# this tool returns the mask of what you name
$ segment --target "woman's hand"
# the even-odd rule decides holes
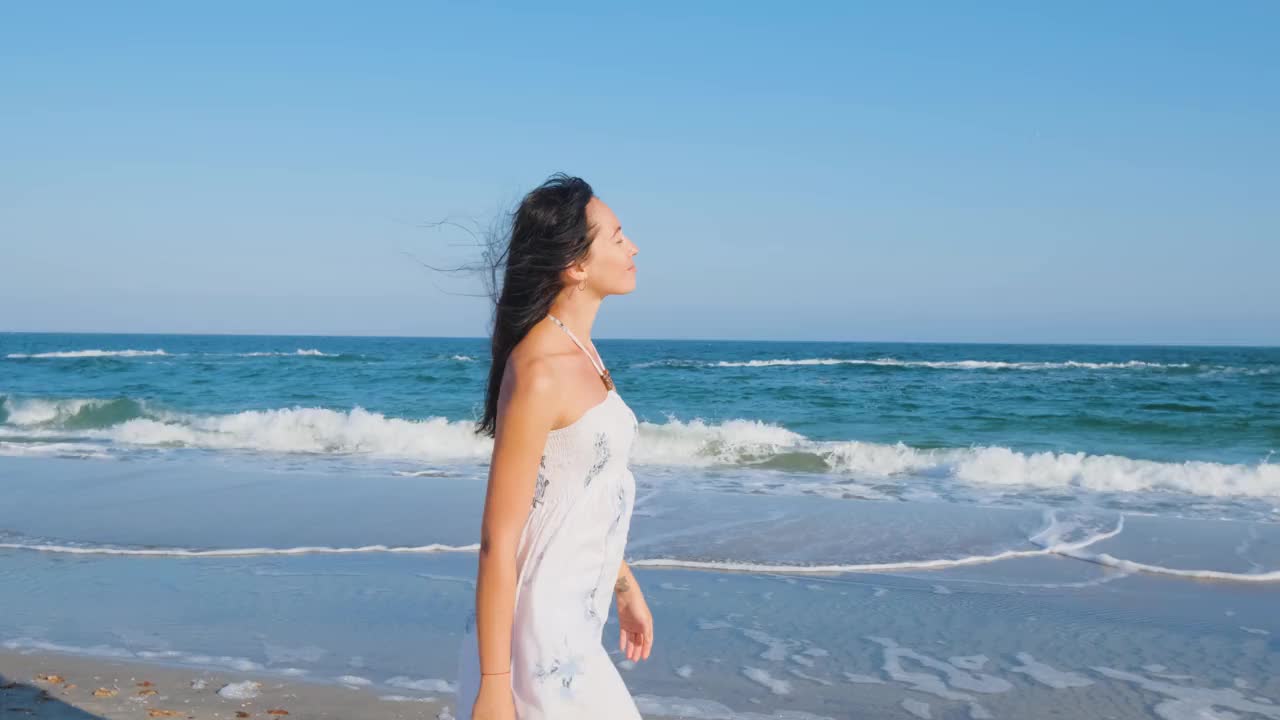
[[[510,682],[510,676],[506,674],[492,676],[495,682],[489,682],[488,678],[483,678],[472,710],[471,718],[459,718],[459,720],[516,720],[514,702]]]
[[[652,649],[654,637],[652,616],[638,584],[630,577],[623,581],[619,581],[616,596],[617,613],[620,627],[620,647],[625,653],[628,659],[634,661],[648,658]]]

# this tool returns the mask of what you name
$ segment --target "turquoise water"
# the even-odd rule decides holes
[[[611,651],[646,714],[687,718],[1030,717],[1280,717],[1280,465],[1280,349],[598,340],[596,345],[642,425],[632,459],[639,492],[626,555],[654,610],[658,639],[652,659],[632,666]],[[471,432],[488,366],[484,339],[0,334],[0,648],[50,650],[372,685],[390,696],[449,695],[461,625],[471,601],[489,442]],[[605,645],[618,631],[611,610]]]
[[[1146,511],[1267,517],[1280,493],[1280,467],[1269,462],[1280,443],[1280,349],[600,340],[597,344],[623,395],[643,422],[635,463],[675,471],[679,482],[740,489],[892,498],[922,492],[957,501],[1095,502]],[[386,462],[398,468],[484,460],[489,446],[467,432],[478,412],[489,359],[484,339],[342,338],[316,337],[6,334],[0,336],[0,453],[123,457],[189,450],[255,453],[265,460]],[[752,471],[780,471],[784,478]]]

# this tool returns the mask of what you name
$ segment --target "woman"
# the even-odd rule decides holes
[[[557,174],[526,196],[515,213],[505,256],[503,282],[496,304],[484,417],[476,430],[495,439],[482,520],[475,607],[467,619],[460,654],[457,705],[458,720],[639,720],[641,715],[602,643],[612,588],[620,627],[619,646],[629,660],[648,659],[653,645],[652,618],[641,590],[623,559],[636,488],[626,463],[638,426],[590,341],[590,331],[604,297],[634,290],[636,246],[625,236],[615,215],[582,179]]]

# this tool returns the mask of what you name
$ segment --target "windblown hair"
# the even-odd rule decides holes
[[[484,415],[475,428],[475,433],[495,437],[498,399],[507,361],[513,349],[535,325],[547,315],[553,302],[564,287],[561,272],[587,257],[591,239],[585,208],[594,195],[590,185],[580,178],[557,173],[525,196],[511,216],[510,234],[494,233],[490,236],[488,272],[491,297],[494,302],[491,343],[491,363],[485,396]],[[499,286],[496,281],[500,273],[503,279]]]

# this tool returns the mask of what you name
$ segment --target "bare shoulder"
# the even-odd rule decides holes
[[[557,414],[557,399],[559,395],[558,366],[556,359],[540,351],[537,343],[528,343],[531,338],[527,338],[514,348],[507,361],[499,397],[499,426],[510,418],[519,417],[519,424],[530,430],[549,431]]]
[[[511,397],[517,394],[536,398],[549,399],[555,396],[556,378],[555,362],[543,355],[513,352],[507,363],[503,380],[503,395]]]

